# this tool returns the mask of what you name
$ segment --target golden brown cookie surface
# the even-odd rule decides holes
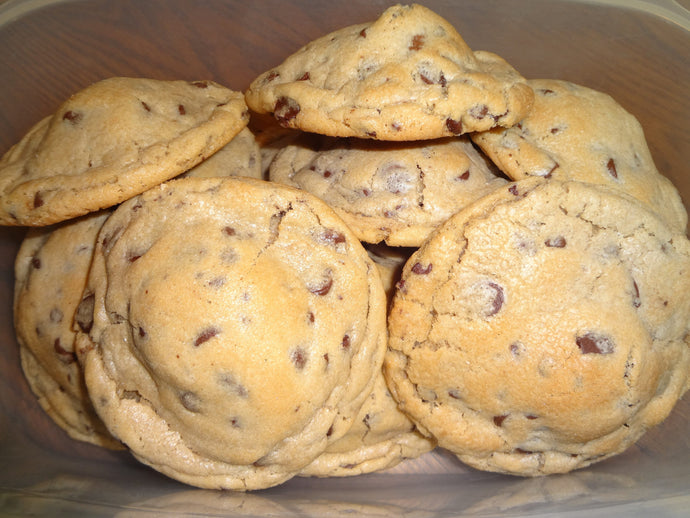
[[[561,80],[536,79],[527,81],[535,93],[535,103],[529,115],[518,124],[508,129],[496,129],[471,135],[473,139],[509,177],[516,180],[530,176],[548,176],[564,180],[575,180],[604,185],[621,190],[645,203],[676,229],[686,231],[687,214],[679,195],[669,180],[658,172],[651,155],[641,126],[635,117],[608,95],[586,87]]]
[[[417,4],[409,6],[396,5],[389,8],[374,22],[346,27],[311,42],[276,67],[267,71],[254,80],[246,93],[247,106],[259,113],[272,113],[283,125],[325,135],[402,141],[437,138],[484,130],[497,126],[511,126],[523,118],[530,109],[533,94],[518,72],[500,57],[488,52],[473,52],[450,23],[427,8]]]
[[[592,184],[528,178],[501,189],[450,219],[407,263],[389,317],[390,340],[384,370],[392,390],[405,412],[462,460],[478,468],[526,476],[569,471],[620,452],[666,416],[687,387],[690,353],[687,346],[690,270],[690,244],[683,234],[672,231],[635,199]]]
[[[23,372],[40,405],[51,418],[73,438],[111,448],[121,448],[118,442],[110,435],[97,416],[89,398],[84,383],[82,370],[77,360],[75,349],[74,315],[80,302],[98,233],[109,212],[104,211],[53,227],[31,229],[22,244],[15,260],[14,321],[17,339],[20,345],[20,355]]]
[[[87,384],[98,413],[114,435],[121,439],[139,459],[175,479],[206,488],[258,489],[286,481],[348,430],[371,388],[385,349],[385,296],[378,271],[359,242],[331,209],[306,192],[248,178],[231,177],[222,179],[188,178],[168,182],[120,206],[102,229],[82,307],[94,318],[79,321],[90,333],[80,337]]]
[[[0,224],[38,226],[52,224],[112,206],[185,171],[222,147],[247,124],[248,115],[242,95],[210,81],[187,82],[115,77],[97,82],[76,93],[61,105],[54,114],[42,120],[19,142],[0,159]]]
[[[418,247],[434,229],[457,211],[506,182],[505,178],[495,175],[488,160],[477,151],[467,137],[452,137],[430,141],[400,142],[385,142],[362,139],[340,139],[304,134],[301,138],[283,148],[273,160],[269,169],[269,178],[274,181],[301,188],[321,198],[338,213],[362,241],[369,243],[385,242],[392,246]]]

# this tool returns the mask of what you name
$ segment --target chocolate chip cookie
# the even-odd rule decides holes
[[[418,247],[435,228],[463,207],[508,181],[495,174],[486,158],[477,151],[467,137],[452,137],[427,141],[403,142],[386,142],[363,139],[330,138],[305,133],[300,139],[288,145],[277,154],[269,168],[269,178],[273,181],[298,187],[314,194],[330,205],[344,220],[361,240],[368,243],[378,243],[383,241],[392,246]]]
[[[416,4],[407,6],[397,5],[388,8],[376,21],[343,28],[310,42],[280,64],[257,77],[246,92],[246,102],[251,109],[259,113],[271,113],[284,126],[332,136],[368,138],[383,140],[405,141],[453,136],[472,131],[482,131],[496,126],[509,127],[521,120],[529,111],[534,96],[523,77],[501,57],[486,51],[473,51],[448,21],[425,7]]]
[[[243,490],[264,488],[290,479],[350,429],[381,367],[386,345],[386,300],[378,271],[359,241],[330,208],[308,193],[277,184],[241,177],[191,178],[168,181],[120,205],[101,230],[79,314],[78,354],[84,366],[86,384],[97,411],[113,435],[124,442],[138,459],[176,480],[201,487]]]
[[[420,428],[463,461],[480,469],[522,475],[537,475],[564,472],[606,459],[633,444],[647,429],[665,418],[688,386],[690,359],[688,324],[690,317],[690,243],[684,234],[670,228],[641,202],[616,190],[581,182],[528,177],[500,189],[449,219],[407,262],[389,316],[389,350],[383,367],[392,393]]]
[[[675,228],[684,232],[687,224],[687,213],[680,197],[672,183],[657,170],[647,144],[642,127],[636,118],[610,96],[602,92],[566,81],[549,79],[528,80],[535,93],[533,110],[518,124],[508,129],[504,128],[473,134],[472,138],[511,179],[519,179],[528,176],[548,176],[565,180],[570,179],[605,185],[621,190],[644,202]]]
[[[80,302],[98,233],[109,212],[103,211],[55,226],[31,229],[20,247],[15,262],[14,318],[16,336],[20,347],[20,356],[23,373],[43,410],[74,439],[112,448],[123,448],[109,433],[96,414],[87,393],[83,378],[83,373],[76,356],[73,323],[76,310]]]
[[[97,82],[76,93],[61,105],[54,114],[37,123],[23,138],[0,159],[0,225],[39,226],[52,224],[115,205],[189,169],[222,147],[246,125],[249,115],[242,95],[210,81],[189,82],[115,77]]]

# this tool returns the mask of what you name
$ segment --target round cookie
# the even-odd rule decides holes
[[[389,313],[389,349],[383,366],[392,394],[422,430],[438,439],[438,444],[475,468],[520,475],[537,475],[564,472],[600,461],[626,449],[648,429],[664,419],[687,388],[690,369],[690,350],[687,343],[690,307],[690,244],[684,234],[671,230],[638,200],[598,185],[530,177],[502,188],[452,217],[407,262]]]
[[[277,66],[263,73],[252,82],[245,96],[248,107],[259,113],[271,113],[284,126],[332,136],[368,138],[399,141],[437,138],[484,130],[497,126],[509,127],[521,120],[529,111],[533,98],[531,90],[517,71],[498,55],[484,51],[473,52],[451,24],[435,13],[420,5],[403,6],[396,5],[387,9],[376,21],[343,28],[310,42]]]
[[[259,179],[263,179],[261,151],[253,133],[245,127],[227,144],[218,151],[188,171],[177,177],[180,178],[189,176],[204,177],[241,176]]]
[[[393,467],[406,459],[415,458],[435,448],[435,441],[420,434],[411,420],[399,410],[386,385],[383,373],[379,372],[376,376],[373,390],[367,398],[351,428],[344,436],[330,445],[326,450],[300,472],[300,476],[335,477],[351,476],[378,471]]]
[[[495,175],[487,159],[478,152],[467,137],[453,137],[428,141],[404,142],[385,142],[362,139],[343,139],[304,134],[300,139],[281,150],[270,165],[269,176],[270,180],[301,188],[321,198],[339,214],[361,240],[368,243],[377,243],[383,241],[392,246],[418,247],[435,228],[463,207],[508,181]]]
[[[564,180],[576,180],[600,184],[619,189],[646,203],[674,228],[686,232],[687,214],[678,192],[669,180],[658,172],[651,155],[642,128],[637,119],[607,94],[562,80],[537,79],[527,81],[536,94],[533,109],[520,123],[508,129],[497,128],[489,131],[473,134],[472,138],[506,175],[515,180],[530,176],[548,176]]]
[[[167,182],[120,205],[102,228],[77,321],[86,333],[80,334],[78,353],[84,366],[86,384],[97,411],[114,436],[123,441],[138,459],[172,478],[200,487],[244,490],[265,488],[289,479],[347,432],[373,386],[374,374],[380,370],[386,343],[386,301],[378,271],[355,236],[328,206],[306,192],[272,183],[241,177],[187,178]]]
[[[76,93],[61,105],[54,114],[37,123],[23,138],[0,159],[0,224],[37,226],[49,225],[115,205],[187,170],[228,143],[247,123],[249,114],[242,95],[210,81],[187,82],[115,77],[97,82]]]
[[[22,243],[15,260],[14,318],[16,336],[20,347],[20,356],[23,373],[43,410],[74,439],[111,448],[122,448],[121,444],[112,437],[98,417],[87,394],[82,371],[75,354],[75,333],[72,327],[76,309],[80,302],[98,233],[110,211],[102,211],[57,226],[31,229]]]

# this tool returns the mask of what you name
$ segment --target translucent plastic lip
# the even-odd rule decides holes
[[[660,17],[685,29],[690,31],[690,11],[682,6],[675,0],[579,0],[575,3],[585,3],[640,11]],[[0,0],[0,27],[32,11],[49,5],[70,2],[74,0]],[[573,0],[556,0],[572,4]]]

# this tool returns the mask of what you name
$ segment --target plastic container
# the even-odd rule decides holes
[[[0,227],[0,515],[149,517],[154,516],[371,516],[438,517],[463,516],[686,516],[690,505],[690,398],[680,402],[665,423],[649,431],[634,447],[612,459],[566,475],[527,479],[474,471],[440,450],[404,463],[387,472],[343,479],[294,479],[278,487],[248,494],[200,490],[177,483],[136,462],[128,453],[107,451],[69,439],[40,409],[21,374],[12,322],[13,261],[25,229]],[[0,155],[42,117],[52,112],[68,95],[94,81],[114,75],[142,76],[165,79],[212,79],[242,91],[256,75],[274,65],[308,41],[343,26],[375,19],[392,2],[356,0],[340,1],[268,1],[114,0],[54,1],[48,0],[0,1]],[[658,168],[676,184],[687,203],[690,199],[690,14],[679,2],[667,1],[568,1],[538,0],[430,1],[423,3],[452,22],[472,48],[490,50],[503,56],[527,77],[565,79],[607,92],[638,117],[644,128]]]

